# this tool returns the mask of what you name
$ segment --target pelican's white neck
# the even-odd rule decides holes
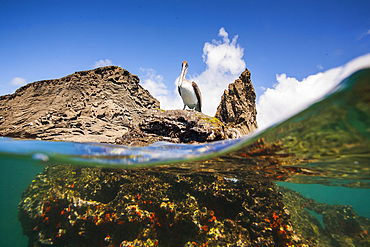
[[[186,66],[183,66],[181,72],[181,74],[179,79],[179,83],[181,86],[183,82],[185,79],[185,75],[186,77],[187,70]]]
[[[181,72],[180,79],[183,80],[184,80],[187,73],[187,68],[184,66],[183,65]]]

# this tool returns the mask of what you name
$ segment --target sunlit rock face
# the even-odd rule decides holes
[[[223,101],[219,108],[217,118],[211,117],[198,112],[178,110],[160,111],[160,103],[146,90],[140,85],[138,77],[117,66],[109,66],[91,70],[78,72],[59,79],[40,81],[28,84],[18,89],[14,94],[0,97],[0,136],[64,141],[112,143],[134,146],[144,146],[157,141],[168,141],[177,143],[206,142],[238,137],[255,129],[247,124],[250,110],[243,100],[232,96],[247,90],[245,94],[250,94],[250,88],[245,89],[245,81],[251,87],[254,96],[253,88],[244,72],[241,76],[241,80],[230,85],[229,93],[223,96]],[[235,111],[228,111],[230,103]],[[253,108],[255,112],[253,99]]]
[[[129,130],[134,120],[142,117],[146,110],[160,107],[159,101],[152,97],[148,91],[141,87],[138,77],[117,66],[109,66],[87,71],[81,71],[59,79],[40,81],[28,84],[18,89],[14,94],[2,96],[0,100],[0,135],[5,136],[25,138],[34,138],[46,140],[55,140],[89,142],[101,142],[112,143],[125,132]]]
[[[251,74],[247,68],[235,82],[230,84],[228,90],[225,91],[222,97],[221,102],[217,109],[215,117],[222,121],[230,128],[232,128],[239,132],[240,135],[244,135],[249,133],[253,131],[257,128],[257,124],[256,117],[257,113],[255,103],[256,95],[250,78]]]

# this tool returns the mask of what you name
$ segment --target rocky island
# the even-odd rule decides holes
[[[194,164],[171,164],[147,168],[127,169],[94,168],[64,165],[48,165],[23,192],[18,215],[25,235],[29,237],[29,246],[217,246],[318,246],[345,240],[333,237],[338,230],[334,222],[325,233],[320,227],[320,223],[302,207],[306,206],[316,212],[333,216],[335,222],[350,218],[357,231],[364,222],[349,207],[318,204],[290,191],[281,190],[284,196],[275,188],[273,181],[284,180],[286,174],[297,172],[299,168],[283,167],[292,157],[278,144],[268,144],[260,139],[241,152],[210,159]],[[255,102],[256,96],[247,69],[224,93],[214,118],[195,111],[172,110],[164,111],[160,109],[160,103],[140,86],[138,77],[117,66],[109,66],[88,71],[81,71],[60,79],[35,82],[22,87],[13,94],[0,97],[0,136],[58,141],[95,142],[133,146],[145,146],[158,141],[166,141],[176,143],[200,143],[239,137],[257,129]],[[300,210],[298,219],[291,217],[289,210]],[[317,234],[316,240],[306,236]],[[335,211],[346,212],[338,217]]]
[[[210,117],[198,112],[177,110],[167,111],[160,110],[160,103],[148,91],[141,87],[138,77],[117,66],[109,66],[87,71],[78,72],[60,79],[39,81],[25,85],[19,89],[13,94],[0,97],[0,136],[49,140],[85,142],[116,143],[130,145],[146,145],[160,140],[174,142],[199,142],[219,140],[234,137],[239,137],[241,133],[245,134],[252,131],[256,128],[256,115],[254,103],[255,94],[250,82],[242,77],[238,81],[246,84],[237,90],[250,92],[254,97],[249,102],[250,109],[246,112],[232,112],[233,120],[239,124],[228,128],[230,122],[227,118],[225,123],[214,117]],[[225,107],[218,114],[224,117],[230,113]],[[246,119],[247,114],[250,118]]]

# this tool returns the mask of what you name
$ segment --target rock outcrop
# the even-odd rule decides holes
[[[250,78],[251,74],[247,68],[235,82],[230,84],[228,90],[225,90],[222,96],[221,102],[217,109],[215,117],[224,123],[229,129],[233,129],[238,132],[241,136],[253,132],[257,128],[256,113],[257,115],[255,104],[256,95]]]
[[[11,95],[0,96],[0,136],[6,136],[24,138],[34,138],[46,140],[55,140],[87,142],[100,142],[113,143],[116,138],[122,136],[137,119],[142,119],[145,112],[149,109],[160,108],[159,101],[152,97],[149,92],[140,86],[138,77],[119,67],[109,66],[88,71],[78,72],[60,79],[39,81],[23,86]]]
[[[254,97],[251,105],[247,105],[247,110],[243,112],[244,103],[243,99],[237,99],[241,102],[232,102],[232,95],[243,93],[249,95],[254,94],[253,86],[246,87],[230,84],[235,90],[223,97],[220,110],[216,118],[197,112],[191,111],[175,110],[161,111],[159,102],[140,86],[138,77],[117,66],[109,66],[87,71],[78,72],[60,79],[39,81],[23,86],[13,94],[0,97],[0,136],[65,141],[111,143],[139,146],[147,145],[157,141],[168,141],[178,143],[207,142],[237,137],[248,132],[243,129],[248,121],[248,112],[254,110]],[[238,112],[232,111],[228,108],[231,103],[234,109],[238,108]],[[239,125],[231,124],[231,120],[240,121]],[[248,125],[249,130],[254,129]],[[241,84],[246,80],[242,79]],[[229,118],[228,114],[233,114]]]
[[[152,109],[147,111],[145,115],[146,117],[120,138],[116,138],[116,143],[132,146],[144,146],[157,141],[167,141],[177,143],[209,142],[226,139],[233,137],[234,132],[230,131],[224,127],[224,124],[216,118],[210,117],[202,113],[196,111],[168,110],[164,111],[159,109]]]

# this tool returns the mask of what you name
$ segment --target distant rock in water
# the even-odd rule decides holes
[[[257,127],[257,122],[256,117],[257,113],[255,103],[256,95],[250,78],[251,74],[247,68],[235,82],[230,84],[228,90],[225,90],[222,96],[220,105],[218,106],[217,111],[215,117],[221,121],[230,129],[232,129],[240,133],[240,135],[244,135],[253,132]]]
[[[146,110],[160,107],[160,103],[149,92],[139,85],[139,79],[136,75],[132,75],[128,71],[116,66],[109,66],[87,71],[81,71],[59,79],[38,81],[21,87],[13,95],[0,96],[0,135],[13,137],[85,142],[100,142],[113,143],[116,138],[121,136],[128,131],[134,122],[138,119],[142,119]]]

